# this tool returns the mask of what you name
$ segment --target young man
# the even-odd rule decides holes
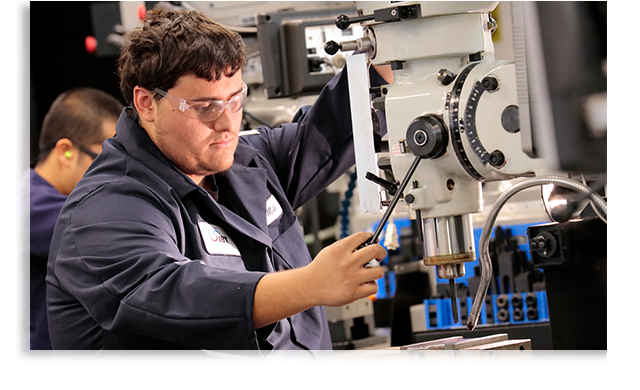
[[[82,87],[66,91],[57,97],[44,119],[39,141],[39,153],[35,167],[29,170],[30,230],[30,349],[51,349],[47,324],[45,290],[46,267],[51,239],[56,221],[65,200],[102,148],[103,141],[115,134],[116,122],[123,106],[116,98],[100,90]]]
[[[238,137],[246,91],[240,72],[245,62],[243,43],[240,36],[223,28],[200,13],[157,10],[148,13],[144,26],[128,35],[119,61],[120,89],[130,105],[118,120],[117,136],[105,143],[103,152],[73,192],[63,210],[54,235],[47,276],[49,319],[53,347],[72,349],[287,349],[331,349],[331,342],[323,306],[346,304],[377,292],[375,280],[384,276],[380,267],[364,267],[372,259],[382,260],[387,252],[378,244],[355,251],[371,234],[360,232],[323,249],[312,262],[293,209],[304,204],[354,164],[346,74],[338,76],[327,85],[312,108],[299,111],[293,122],[274,129],[261,128],[258,135]]]

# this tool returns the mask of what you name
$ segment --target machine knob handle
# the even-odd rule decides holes
[[[397,193],[399,183],[393,183],[389,181],[379,177],[374,174],[370,172],[366,172],[365,178],[379,185],[387,190],[391,196],[393,196]]]
[[[499,84],[498,80],[494,77],[488,76],[489,77],[485,77],[482,81],[482,84],[485,89],[486,90],[490,92],[498,90]]]
[[[372,48],[372,42],[370,38],[364,37],[356,40],[350,41],[346,41],[339,43],[333,41],[329,41],[325,43],[324,49],[327,54],[331,55],[336,54],[338,50],[345,51],[353,51],[355,50],[365,52]]]
[[[406,137],[407,145],[414,155],[429,159],[439,157],[445,152],[448,142],[448,135],[446,127],[442,120],[438,117],[434,115],[426,115],[417,118],[412,122],[407,130]]]
[[[338,28],[342,30],[346,30],[352,23],[357,23],[374,19],[376,17],[373,15],[366,15],[354,17],[351,18],[346,15],[342,14],[337,17],[335,23]]]
[[[334,41],[329,41],[325,43],[324,49],[327,54],[332,55],[336,54],[340,49],[341,45]]]

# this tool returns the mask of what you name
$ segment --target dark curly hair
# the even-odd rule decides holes
[[[222,76],[231,77],[245,65],[244,43],[240,35],[225,28],[198,11],[180,11],[158,8],[148,12],[143,25],[127,34],[118,63],[118,72],[120,80],[120,89],[127,104],[133,106],[133,89],[138,86],[148,89],[159,88],[166,91],[174,86],[179,78],[188,74],[211,81],[218,81]]]

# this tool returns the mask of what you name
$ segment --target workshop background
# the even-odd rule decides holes
[[[548,222],[547,210],[540,204],[540,196],[538,191],[523,194],[502,214],[492,248],[495,259],[494,270],[502,270],[504,278],[496,279],[487,306],[493,319],[487,319],[487,312],[483,313],[484,328],[471,333],[451,324],[450,293],[448,283],[435,282],[435,276],[416,265],[414,260],[421,256],[416,248],[414,227],[409,220],[396,220],[401,250],[391,252],[385,264],[388,272],[380,287],[382,291],[376,298],[329,313],[335,349],[363,350],[441,340],[454,336],[473,337],[492,337],[508,328],[508,339],[532,339],[530,346],[533,350],[575,350],[604,351],[605,355],[595,355],[598,363],[605,363],[606,351],[611,349],[607,317],[607,294],[606,273],[603,281],[588,270],[566,275],[551,269],[552,277],[558,278],[559,293],[585,302],[579,306],[568,306],[564,314],[574,320],[557,324],[571,331],[574,338],[554,339],[550,321],[548,289],[540,269],[533,269],[526,230],[533,223]],[[37,155],[37,140],[42,120],[52,102],[61,92],[77,86],[91,86],[108,92],[122,101],[115,72],[117,49],[105,49],[104,36],[97,38],[102,51],[90,53],[91,39],[111,27],[119,15],[115,2],[30,2],[29,89],[30,93],[29,134],[29,157]],[[376,226],[375,218],[362,217],[353,212],[354,206],[345,202],[350,195],[353,203],[357,203],[348,174],[300,211],[300,215],[312,254],[335,239],[346,222],[348,231],[368,229],[373,230]],[[494,38],[497,58],[513,59],[510,35],[503,32],[511,21],[507,6],[501,4],[493,15],[500,25]],[[473,298],[473,286],[479,276],[476,262],[469,266],[470,271],[458,286],[458,297]],[[282,121],[299,103],[312,104],[312,93],[288,99],[289,107],[280,118],[265,118],[270,122]],[[487,184],[485,198],[490,202],[496,200],[505,187]],[[249,55],[257,50],[258,42],[253,34],[246,34]],[[592,242],[602,236],[602,230],[596,230],[591,236],[579,236],[580,243]],[[462,298],[461,314],[469,313],[471,300]],[[352,2],[322,2],[340,9]],[[512,363],[500,358],[492,362],[513,368]],[[596,259],[606,271],[606,244],[603,249],[605,260]],[[260,112],[260,104],[271,104],[263,100],[255,103],[255,112]],[[593,42],[596,46],[604,44],[606,54],[607,37],[605,33],[602,42]],[[257,121],[247,117],[247,126],[259,124],[260,116]],[[295,8],[297,2],[280,2],[288,8]],[[544,355],[551,361],[557,362],[558,355]],[[476,238],[475,246],[478,250],[479,230],[475,230]],[[604,32],[608,30],[605,4]],[[148,8],[157,2],[146,2]],[[560,235],[573,233],[560,230]],[[483,224],[477,223],[474,228],[479,229]],[[395,335],[391,326],[395,320]],[[576,354],[561,357],[576,358]],[[400,282],[404,287],[397,291]],[[415,322],[422,315],[422,322]],[[245,2],[259,4],[268,2]],[[355,315],[348,310],[362,314]]]

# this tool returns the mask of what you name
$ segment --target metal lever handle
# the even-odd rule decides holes
[[[375,18],[375,14],[352,17],[351,18],[346,15],[342,14],[336,18],[335,24],[339,29],[344,30],[348,28],[352,23],[357,23],[365,21],[372,20]]]
[[[370,172],[367,172],[365,178],[379,185],[387,190],[391,196],[393,196],[397,193],[398,189],[398,185],[387,180],[381,178]]]
[[[376,242],[399,200],[402,195],[404,190],[409,182],[413,173],[414,173],[423,157],[417,155],[413,162],[398,188],[398,191],[392,199],[388,207],[376,229],[373,236],[367,241],[361,245],[358,249],[360,249],[366,246]]]
[[[360,51],[365,52],[372,48],[372,42],[370,38],[365,37],[350,41],[346,41],[339,43],[333,41],[329,41],[325,43],[324,48],[325,52],[330,55],[336,54],[339,50],[344,51]]]

